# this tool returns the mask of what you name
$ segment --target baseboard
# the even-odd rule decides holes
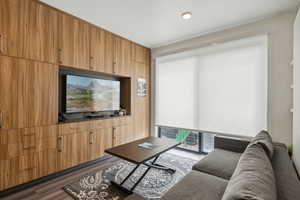
[[[16,193],[34,186],[38,184],[40,184],[53,179],[61,176],[75,171],[86,167],[90,166],[108,159],[112,157],[111,155],[106,155],[98,159],[81,164],[64,170],[48,175],[34,180],[29,182],[24,183],[10,188],[0,191],[0,198],[3,197]]]
[[[173,149],[175,149],[187,152],[201,155],[206,155],[209,153],[207,152],[200,151],[196,151],[188,149],[187,149],[180,147],[176,147]]]

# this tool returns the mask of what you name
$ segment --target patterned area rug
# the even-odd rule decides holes
[[[121,160],[109,168],[88,174],[80,178],[80,180],[64,187],[64,190],[76,200],[121,200],[128,196],[128,195],[115,186],[110,184],[110,180],[120,183],[130,172],[135,166],[134,164]],[[134,192],[142,196],[146,199],[158,199],[176,183],[188,173],[192,170],[192,166],[198,161],[168,153],[164,153],[158,158],[157,163],[176,169],[176,173],[172,174],[168,171],[151,168],[147,174],[134,190]],[[130,189],[148,167],[141,165],[137,170],[123,185],[126,188]]]

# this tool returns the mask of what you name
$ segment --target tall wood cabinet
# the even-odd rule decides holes
[[[133,119],[135,122],[133,125],[134,134],[136,139],[140,139],[149,136],[150,132],[150,95],[151,93],[150,88],[151,84],[150,79],[150,50],[137,44],[132,43],[132,60],[133,64],[132,81],[132,91],[134,91],[132,94],[132,107]],[[137,82],[139,78],[145,79],[147,83],[147,95],[144,97],[136,95],[137,87]]]
[[[134,62],[133,74],[133,78],[132,89],[134,92],[131,94],[133,95],[132,100],[132,109],[134,124],[134,129],[135,139],[140,139],[149,136],[150,130],[150,83],[150,66],[146,64],[139,62]],[[136,95],[137,87],[137,82],[139,78],[145,79],[147,82],[147,94],[145,97]]]
[[[89,42],[90,44],[89,24],[70,15],[61,13],[59,15],[59,35],[58,46],[59,44],[58,53],[58,63],[61,65],[78,68],[83,69],[89,69],[90,63],[90,55]]]
[[[96,26],[34,0],[0,0],[0,153],[0,190],[6,189],[89,161],[97,159],[105,155],[105,149],[149,136],[150,92],[144,97],[136,96],[137,78],[146,78],[149,92],[150,80],[150,50]],[[121,76],[121,89],[122,107],[126,108],[130,116],[90,121],[58,124],[59,90],[59,70],[61,66],[75,68],[90,73],[105,73],[117,78]]]
[[[58,31],[58,14],[56,10],[47,7],[41,4],[37,4],[36,1],[30,0],[0,0],[0,54],[42,61],[52,63],[57,63],[57,43],[58,39],[57,35]]]
[[[1,98],[0,105],[0,128],[5,129],[21,128],[56,124],[58,121],[58,114],[57,116],[58,108],[58,67],[54,65],[50,64],[8,57],[4,56],[0,56],[0,83],[1,87],[0,94]]]

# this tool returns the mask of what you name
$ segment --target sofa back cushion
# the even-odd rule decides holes
[[[266,153],[270,159],[272,158],[274,151],[272,139],[270,135],[267,131],[262,131],[258,133],[252,140],[250,144],[256,143],[261,144]]]
[[[263,148],[260,144],[250,144],[242,155],[240,159],[232,177],[229,181],[228,185],[223,196],[222,200],[277,200],[277,195],[276,186],[274,174],[271,163]]]
[[[217,149],[222,149],[228,151],[239,153],[243,153],[247,147],[249,145],[250,141],[249,139],[233,137],[226,136],[222,136],[218,135],[219,136],[215,136],[214,141],[214,148]]]

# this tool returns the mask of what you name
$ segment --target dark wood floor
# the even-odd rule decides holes
[[[95,170],[100,170],[108,167],[118,160],[117,158],[109,158],[107,159],[102,161],[98,163],[88,167],[84,168],[78,170],[59,177],[32,187],[28,189],[22,191],[11,195],[9,196],[0,198],[2,200],[58,200],[73,200],[62,188],[64,186],[79,180],[79,178],[88,173]]]

